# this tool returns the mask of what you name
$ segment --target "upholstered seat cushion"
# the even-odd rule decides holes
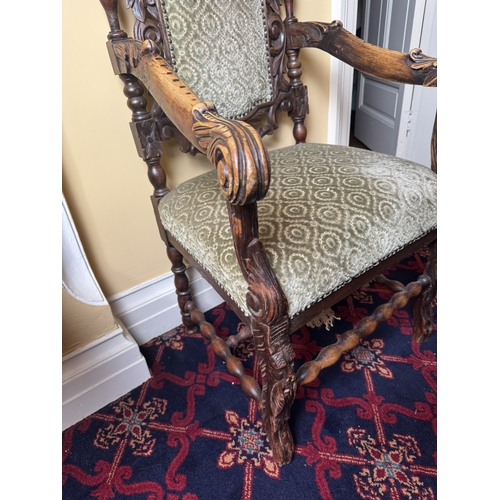
[[[293,317],[366,270],[436,227],[436,175],[427,167],[405,160],[361,149],[319,144],[300,144],[269,152],[272,166],[271,184],[267,196],[258,203],[259,221],[259,234],[271,264],[289,302],[289,316]],[[237,262],[233,245],[225,200],[220,191],[214,170],[184,182],[163,198],[159,206],[163,225],[236,302],[247,315],[246,296],[247,286]]]

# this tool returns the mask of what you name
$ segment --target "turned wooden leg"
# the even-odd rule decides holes
[[[291,461],[294,453],[294,442],[289,426],[290,410],[295,398],[297,386],[295,374],[293,366],[294,352],[289,341],[289,321],[285,321],[271,327],[253,322],[252,329],[256,349],[255,349],[262,377],[262,403],[260,408],[264,422],[267,436],[271,447],[274,461],[278,465],[285,465]]]
[[[429,245],[430,253],[426,268],[423,274],[431,280],[429,286],[425,287],[421,294],[414,299],[413,312],[413,339],[417,342],[425,342],[431,335],[434,326],[432,305],[437,293],[437,242],[435,241]]]
[[[191,314],[186,309],[186,304],[192,300],[192,299],[189,287],[189,281],[185,272],[186,268],[184,264],[182,255],[174,246],[167,242],[167,254],[172,264],[172,271],[175,275],[174,282],[178,298],[178,302],[182,317],[182,321],[188,333],[195,333],[197,330],[197,326],[191,319]]]

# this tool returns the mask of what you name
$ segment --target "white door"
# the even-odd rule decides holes
[[[358,94],[356,105],[354,136],[372,150],[398,156],[405,156],[406,148],[407,130],[411,123],[411,106],[413,94],[413,86],[387,82],[359,73]],[[411,49],[420,45],[426,0],[365,0],[364,7],[362,38],[369,43],[389,49],[407,53]]]

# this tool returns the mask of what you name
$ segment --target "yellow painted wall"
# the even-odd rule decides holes
[[[86,345],[90,342],[116,330],[118,327],[109,305],[103,305],[97,306],[84,303],[71,295],[62,286],[62,357]]]
[[[63,190],[91,266],[105,295],[109,296],[129,289],[171,271],[163,243],[159,237],[149,197],[152,191],[146,173],[146,166],[137,155],[129,127],[130,115],[122,89],[122,82],[112,71],[106,48],[106,36],[109,31],[105,14],[98,0],[79,2],[63,2],[63,115],[63,154]],[[307,122],[309,142],[325,142],[327,137],[330,57],[317,51],[307,50],[301,54],[304,73],[303,80],[309,89],[311,118]],[[212,168],[203,156],[192,157],[179,152],[175,142],[166,147],[163,163],[166,168],[171,188],[186,179]],[[296,14],[299,19],[330,22],[330,0],[297,2]],[[265,142],[270,149],[293,144],[290,124],[286,114],[281,117],[281,123],[287,123]],[[121,25],[128,33],[133,34],[131,13],[125,13],[127,21]]]

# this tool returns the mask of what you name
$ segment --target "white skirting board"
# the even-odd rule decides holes
[[[150,378],[150,372],[145,360],[140,351],[138,346],[180,325],[182,321],[178,306],[173,273],[169,273],[132,289],[108,298],[113,313],[119,325],[118,329],[71,353],[63,358],[62,366],[63,394],[62,417],[63,431],[74,424],[124,395]],[[224,301],[193,267],[186,270],[190,281],[190,289],[198,309],[204,312]]]
[[[114,315],[121,320],[138,345],[142,345],[154,338],[180,325],[182,321],[178,305],[174,282],[174,273],[170,273],[140,285],[134,288],[107,298]],[[223,302],[222,298],[194,268],[186,269],[190,284],[191,294],[199,310],[204,312]]]
[[[118,329],[63,357],[62,362],[62,426],[64,430],[124,395],[150,378],[150,373],[146,362],[136,342],[127,331],[125,327],[118,322]]]

